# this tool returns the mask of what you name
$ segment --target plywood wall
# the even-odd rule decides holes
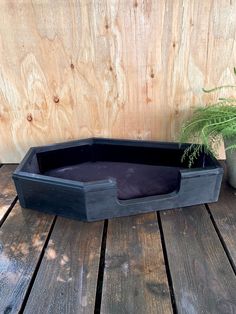
[[[57,0],[0,0],[0,162],[19,162],[30,146],[39,145],[77,138],[96,136],[120,138],[175,140],[182,120],[189,115],[194,106],[210,101],[210,96],[203,95],[201,88],[234,82],[233,68],[236,64],[236,0],[228,0],[83,0],[79,1]]]

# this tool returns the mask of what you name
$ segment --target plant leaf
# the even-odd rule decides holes
[[[220,86],[210,89],[208,89],[202,88],[203,92],[208,93],[222,89],[227,88],[236,88],[236,86],[232,85],[222,85],[224,86]]]

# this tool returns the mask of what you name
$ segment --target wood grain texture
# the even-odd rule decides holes
[[[53,216],[45,215],[32,211],[21,208],[18,203],[17,203],[12,210],[0,230],[0,311],[2,313],[18,313],[20,309],[38,261],[53,220]]]
[[[0,225],[3,218],[7,212],[10,206],[13,202],[16,197],[16,192],[13,181],[11,177],[12,173],[15,169],[17,165],[3,165],[0,169]]]
[[[103,229],[103,222],[87,223],[62,218],[58,218],[55,225],[46,251],[34,284],[28,301],[25,308],[24,313],[81,313],[87,313],[89,314],[94,312],[98,272],[100,257],[101,244]]]
[[[232,188],[227,184],[226,179],[222,184],[220,196],[218,202],[209,204],[209,208],[217,227],[224,242],[226,246],[230,256],[235,269],[236,271],[236,190]]]
[[[236,278],[208,214],[204,206],[196,206],[192,207],[171,211],[161,213],[161,218],[168,258],[178,313],[182,313],[186,314],[193,313],[212,313],[216,314],[229,313],[236,313]]]
[[[166,140],[175,139],[182,120],[187,117],[194,106],[213,100],[211,95],[203,95],[201,88],[234,82],[233,67],[236,63],[235,33],[236,29],[236,1],[223,0],[219,1],[177,0],[127,0],[67,0],[30,0],[16,1],[0,0],[0,62],[0,162],[18,162],[30,146],[90,136],[143,139],[155,139]]]
[[[105,314],[136,313],[144,314],[159,313],[172,313],[172,309],[163,255],[160,239],[160,235],[158,227],[156,213],[148,214],[110,220],[108,224],[107,242],[105,260],[105,266],[102,296],[101,313]]]

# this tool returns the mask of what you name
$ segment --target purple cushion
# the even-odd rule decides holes
[[[95,162],[87,162],[80,164],[53,169],[46,172],[43,174],[48,176],[85,182],[114,178],[117,180],[118,194],[118,198],[124,200],[149,196],[165,194],[172,192],[177,189],[178,185],[179,167],[171,167],[141,164],[117,162],[101,161]]]

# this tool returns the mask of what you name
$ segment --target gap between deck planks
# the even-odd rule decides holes
[[[161,242],[156,213],[147,214],[123,218],[112,219],[108,222],[107,243],[106,247],[104,277],[102,294],[101,313],[105,314],[136,313],[172,313],[172,308]]]
[[[54,224],[54,216],[44,214],[31,210],[21,208],[18,203],[13,208],[0,229],[0,313],[11,313],[26,312],[35,313],[37,308],[40,313],[46,313],[47,308],[51,314],[56,309],[62,309],[62,313],[71,313],[70,309],[78,304],[89,313],[94,310],[98,268],[100,256],[100,239],[103,223],[87,224],[77,221],[70,220],[62,218],[58,218],[51,239],[50,234]],[[0,208],[3,216],[11,210],[11,205],[16,196],[16,194],[11,178],[11,173],[15,167],[4,165],[0,170],[1,204]],[[39,281],[40,276],[44,271],[45,260],[48,267],[55,266],[56,271],[47,273],[47,276],[43,282]],[[34,291],[38,284],[42,286],[45,282],[50,283],[50,293],[43,294],[48,286],[39,288],[36,293],[37,297],[34,299]],[[68,301],[64,303],[65,311],[62,308],[62,304],[58,301],[63,299],[63,294]],[[46,308],[46,305],[50,305],[47,301],[49,294],[51,297],[51,307]],[[63,287],[63,281],[65,290],[58,294],[59,285]],[[43,308],[38,306],[39,298],[44,306]],[[36,301],[35,307],[30,309],[33,301]],[[50,236],[49,246],[46,245]],[[51,280],[53,273],[55,281]],[[87,247],[87,256],[84,249]],[[94,229],[97,224],[97,230]],[[46,248],[46,254],[43,253]],[[43,256],[43,262],[40,261]],[[53,283],[55,289],[53,292]],[[72,280],[77,277],[76,281]]]
[[[40,313],[93,313],[95,305],[95,301],[99,263],[100,259],[100,251],[103,229],[103,222],[87,223],[58,217],[47,248],[38,272],[27,303],[23,313],[35,314]]]
[[[45,215],[35,212],[27,210],[22,210],[18,203],[16,204],[0,229],[0,309],[0,313],[18,313],[23,302],[39,259],[45,242],[49,233],[53,220],[53,216]]]
[[[48,215],[43,215],[39,213],[26,210],[22,210],[18,203],[15,204],[17,198],[13,182],[11,178],[12,173],[15,169],[17,165],[3,165],[0,169],[0,253],[0,313],[17,313],[20,309],[38,262],[42,253],[43,247],[51,228],[53,217]]]
[[[101,313],[172,313],[171,305],[160,241],[155,213],[113,220],[108,225],[107,244],[114,257],[105,256],[105,269]],[[65,219],[59,218],[52,233],[50,241],[25,308],[24,313],[46,313],[93,313],[97,281],[103,223],[99,222],[93,223],[84,223],[69,220],[65,226]],[[109,285],[113,285],[113,291],[109,290]],[[122,302],[116,302],[116,297],[120,298]],[[96,308],[96,313],[101,311]],[[49,258],[51,253],[53,257]],[[118,287],[122,288],[117,291]]]
[[[193,207],[175,210],[161,213],[161,220],[166,246],[176,303],[178,313],[212,313],[216,314],[229,313],[236,313],[236,277],[221,243],[215,230],[205,206],[193,206]]]
[[[87,223],[59,218],[56,222],[44,255],[41,262],[40,259],[41,253],[49,235],[53,222],[53,216],[45,215],[32,211],[21,209],[17,203],[2,227],[2,244],[4,248],[13,246],[16,241],[16,247],[9,257],[6,267],[10,267],[12,260],[16,260],[21,265],[19,281],[15,283],[14,289],[8,281],[4,289],[8,296],[5,300],[1,305],[5,311],[17,311],[21,308],[21,312],[30,313],[51,313],[57,310],[64,313],[71,313],[71,311],[80,309],[80,313],[91,313],[94,308],[97,283],[98,268],[100,259],[100,250],[103,222]],[[146,310],[150,313],[156,313],[158,307],[159,314],[172,312],[166,275],[155,212],[147,215],[132,217],[122,220],[128,222],[127,227],[132,224],[130,242],[126,242],[130,251],[135,241],[141,241],[135,245],[140,247],[143,254],[139,256],[136,252],[136,262],[130,265],[131,269],[131,279],[130,289],[135,291],[134,295],[137,303],[139,294],[145,293],[147,303],[140,304],[140,310]],[[32,223],[36,218],[39,222],[43,219],[50,220],[43,238],[39,241],[41,246],[37,246],[37,252],[33,249],[35,245],[30,239],[36,235],[37,240],[40,235],[40,228],[33,227]],[[112,220],[108,237],[108,241],[112,241],[112,229],[121,224]],[[9,271],[4,278],[7,282],[7,277],[16,275]],[[24,250],[22,257],[17,256],[23,245]],[[122,233],[117,240],[122,247]],[[16,299],[14,291],[21,290]],[[137,279],[136,267],[140,266]],[[21,222],[22,215],[27,218]],[[11,222],[13,216],[16,220]]]
[[[222,187],[218,203],[213,203],[208,205],[209,209],[213,222],[222,241],[226,251],[230,260],[235,273],[236,273],[236,190],[232,188],[224,181]]]
[[[47,307],[42,309],[37,313],[55,313],[54,309],[62,309],[64,313],[69,313],[75,304],[82,306],[80,313],[90,313],[95,303],[96,286],[100,249],[100,243],[95,257],[89,257],[91,253],[87,246],[85,255],[74,251],[73,243],[80,243],[81,239],[86,239],[87,228],[85,223],[60,218],[55,225],[47,249],[46,245],[53,225],[53,216],[46,215],[33,211],[20,209],[18,203],[12,210],[0,230],[1,245],[0,274],[1,278],[0,300],[5,300],[0,306],[7,313],[17,312],[23,304],[22,311],[30,313],[30,309],[37,309],[39,298]],[[164,212],[160,214],[160,220],[164,235],[165,244],[178,313],[200,313],[197,311],[220,313],[235,313],[235,276],[219,239],[217,235],[221,236],[229,256],[235,261],[235,208],[235,198],[226,194],[230,191],[226,188],[222,190],[220,202],[210,206],[212,222],[205,207],[200,206]],[[115,313],[120,309],[122,314],[134,309],[138,313],[167,313],[172,311],[158,226],[154,213],[150,214],[116,219],[109,221],[108,228],[101,310],[102,313]],[[2,203],[6,211],[5,216],[15,197],[8,174],[3,176],[4,180],[0,180],[3,191],[9,191],[1,194]],[[79,274],[81,289],[76,290],[76,280],[71,277]],[[89,262],[94,276],[85,278],[90,271],[84,270]],[[60,277],[66,267],[67,272],[62,283]],[[73,258],[63,257],[63,250]],[[46,303],[49,297],[55,308]],[[57,254],[55,258],[49,259],[50,253]],[[218,231],[218,235],[213,227],[212,220]],[[99,228],[99,244],[102,232]],[[9,167],[4,165],[0,170],[0,179],[3,167]],[[78,225],[81,225],[81,230],[77,232]],[[79,269],[76,266],[76,255]],[[63,299],[69,301],[62,304]],[[45,245],[46,251],[43,257]]]

